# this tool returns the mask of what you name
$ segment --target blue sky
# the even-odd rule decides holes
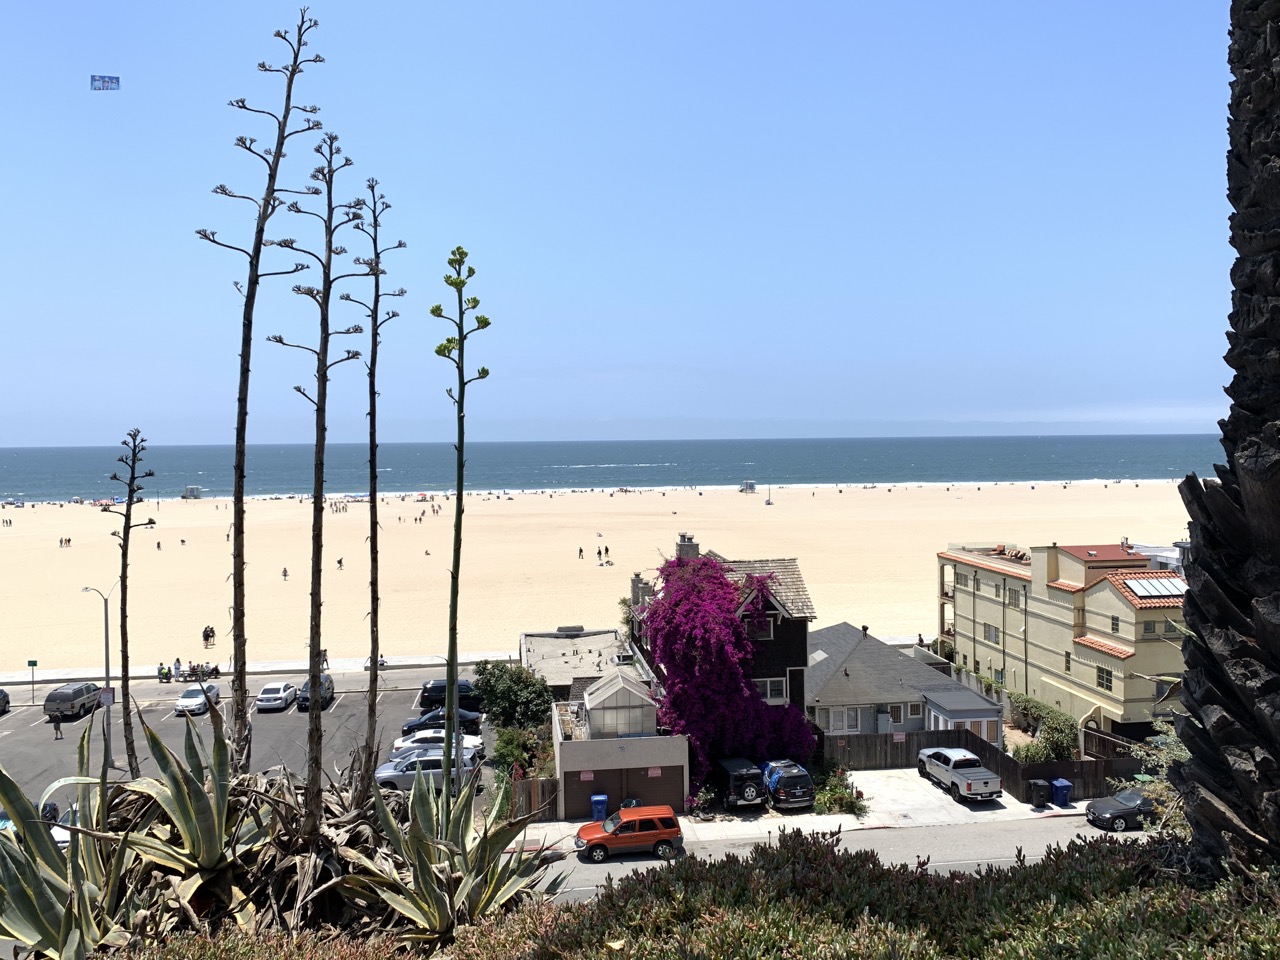
[[[451,293],[441,281],[448,250],[464,244],[478,273],[471,287],[494,326],[469,341],[469,359],[493,374],[469,394],[469,436],[476,440],[1216,432],[1230,372],[1221,359],[1230,297],[1225,189],[1227,12],[1225,3],[1102,0],[1064,5],[997,2],[903,6],[892,2],[510,3],[457,6],[393,0],[379,4],[314,3],[312,49],[327,60],[303,74],[297,89],[356,162],[339,193],[352,198],[375,176],[393,205],[383,229],[409,246],[388,260],[389,282],[409,289],[383,339],[380,422],[385,441],[448,440],[450,367],[431,352],[448,331],[427,312]],[[7,147],[0,156],[9,202],[3,241],[5,368],[0,446],[113,444],[135,425],[155,444],[232,442],[243,261],[195,238],[197,226],[242,243],[252,234],[248,204],[213,196],[214,184],[260,192],[258,163],[231,145],[238,133],[269,137],[267,126],[225,104],[235,96],[275,110],[281,87],[254,64],[286,58],[272,31],[296,25],[297,7],[272,0],[210,4],[52,2],[4,6]],[[278,279],[260,297],[253,361],[250,442],[309,441],[312,411],[291,387],[312,382],[303,354],[266,343],[267,334],[314,340],[315,314]],[[330,439],[364,438],[364,368],[350,363],[334,371]],[[295,138],[282,180],[302,185],[315,161],[312,137]],[[304,218],[279,213],[268,233],[308,239]],[[119,92],[90,92],[90,74],[120,75]]]

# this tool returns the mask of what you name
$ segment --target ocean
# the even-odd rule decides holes
[[[468,442],[467,489],[479,491],[708,487],[736,487],[750,479],[760,488],[790,484],[857,485],[866,484],[1180,479],[1190,472],[1213,477],[1212,464],[1224,459],[1217,435],[1101,436],[614,441]],[[63,501],[76,497],[95,499],[122,495],[124,485],[109,480],[124,447],[0,448],[0,500]],[[234,452],[231,446],[155,446],[146,450],[141,468],[155,470],[155,476],[143,481],[145,498],[176,498],[190,485],[199,486],[206,497],[230,497]],[[449,443],[386,443],[379,450],[379,491],[386,493],[441,492],[454,488],[454,454]],[[312,451],[309,445],[250,445],[246,491],[252,497],[304,495],[311,491]],[[368,493],[367,448],[364,444],[328,444],[326,491],[333,495]]]

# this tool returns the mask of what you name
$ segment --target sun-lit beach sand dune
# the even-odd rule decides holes
[[[516,651],[519,634],[569,624],[614,627],[633,571],[649,576],[673,551],[678,532],[689,532],[706,549],[733,558],[797,557],[817,610],[817,627],[848,619],[882,637],[934,635],[937,626],[935,554],[950,543],[1001,542],[1025,547],[1048,543],[1169,543],[1186,537],[1186,517],[1174,482],[1100,482],[771,488],[750,496],[726,489],[468,495],[463,547],[460,646],[464,652]],[[119,573],[118,518],[89,505],[41,504],[0,511],[13,524],[0,529],[0,673],[19,671],[33,658],[44,668],[72,668],[102,662],[102,600],[80,588],[111,589]],[[139,505],[138,517],[156,519],[156,527],[135,529],[129,585],[129,633],[134,675],[149,674],[162,659],[229,660],[230,502],[166,500]],[[382,649],[390,656],[441,654],[445,647],[453,503],[437,498],[438,516],[424,503],[389,496],[381,506]],[[251,661],[296,660],[305,656],[308,633],[310,508],[306,501],[262,499],[248,503],[248,640]],[[331,657],[363,657],[368,643],[368,505],[354,502],[327,516],[323,570],[325,644]],[[118,658],[118,587],[110,604],[113,662]],[[206,652],[199,637],[206,623],[217,629],[216,647]],[[598,564],[595,552],[608,546],[612,566]]]

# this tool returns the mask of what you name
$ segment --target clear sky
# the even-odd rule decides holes
[[[707,2],[315,2],[311,49],[327,59],[301,77],[297,90],[355,161],[339,194],[353,198],[375,176],[393,205],[383,229],[409,246],[388,258],[389,282],[409,289],[384,337],[380,419],[384,441],[437,441],[451,438],[450,369],[432,350],[449,331],[427,311],[451,294],[441,281],[448,250],[464,244],[478,273],[471,287],[494,326],[469,341],[469,359],[493,374],[469,394],[469,437],[480,440],[1216,432],[1230,372],[1222,360],[1230,299],[1225,168],[1227,4],[1200,0],[1095,0],[1075,3]],[[287,56],[273,30],[295,27],[298,7],[278,0],[49,2],[4,5],[5,142],[0,163],[8,200],[0,261],[4,284],[0,446],[114,444],[137,425],[154,445],[233,441],[243,259],[196,239],[198,226],[245,244],[251,235],[250,205],[212,195],[215,184],[260,193],[261,165],[231,144],[239,133],[269,138],[268,124],[226,105],[235,96],[277,110],[281,84],[254,67]],[[315,313],[279,279],[260,298],[253,361],[250,442],[309,441],[312,410],[291,387],[313,383],[306,357],[264,339],[314,340]],[[364,367],[344,364],[333,375],[330,439],[364,439]],[[294,139],[282,181],[301,186],[315,161],[313,136]],[[269,235],[309,240],[305,217],[278,214]],[[91,92],[91,74],[120,75],[120,91]]]

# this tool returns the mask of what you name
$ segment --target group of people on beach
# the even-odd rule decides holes
[[[71,537],[64,537],[59,539],[59,548],[69,548],[71,545]]]
[[[161,682],[170,682],[176,677],[180,680],[189,680],[203,682],[212,678],[219,678],[221,674],[219,665],[206,662],[202,664],[189,661],[184,673],[180,658],[175,658],[171,668],[163,663],[159,664],[157,670],[157,679]]]

